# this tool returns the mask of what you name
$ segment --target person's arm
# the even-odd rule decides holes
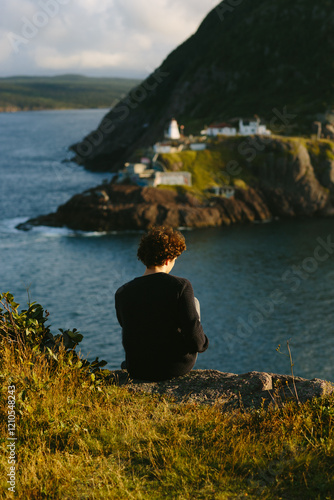
[[[121,327],[123,326],[122,323],[121,314],[120,316],[118,301],[119,303],[119,290],[117,290],[115,294],[115,303],[116,315],[119,323]]]
[[[180,326],[187,351],[191,353],[204,352],[208,347],[209,341],[203,330],[195,305],[193,288],[190,282],[186,280],[178,300],[178,313]]]

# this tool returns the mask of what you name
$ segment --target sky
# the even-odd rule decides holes
[[[90,76],[126,77],[144,78],[160,65],[168,54],[197,30],[199,25],[209,11],[213,9],[218,1],[211,0],[2,0],[0,26],[0,77],[19,75],[42,75],[49,76],[67,73],[72,73]]]

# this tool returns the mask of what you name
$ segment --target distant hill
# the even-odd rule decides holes
[[[136,148],[149,145],[161,138],[167,122],[173,117],[177,118],[180,124],[184,124],[186,133],[198,133],[204,125],[214,121],[229,120],[241,116],[246,118],[258,115],[272,125],[274,131],[298,134],[309,132],[312,120],[330,118],[334,104],[334,19],[332,2],[325,0],[246,0],[238,1],[224,0],[207,15],[196,33],[170,54],[157,71],[146,80],[105,117],[98,131],[73,148],[77,155],[77,161],[93,169],[108,170],[117,168]]]
[[[68,109],[91,108],[110,108],[118,100],[130,91],[134,86],[138,85],[139,81],[135,79],[111,78],[93,78],[77,75],[63,75],[51,77],[30,77],[24,76],[4,78],[0,78],[0,111],[38,110],[43,109]]]

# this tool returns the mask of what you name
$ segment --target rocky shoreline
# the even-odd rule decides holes
[[[193,370],[188,374],[171,380],[159,382],[150,382],[138,380],[131,380],[125,370],[110,371],[110,382],[117,385],[124,387],[131,392],[158,395],[165,397],[176,403],[215,405],[224,410],[246,409],[266,407],[270,405],[278,407],[289,401],[296,401],[303,403],[313,398],[321,397],[333,393],[334,387],[332,383],[316,378],[310,380],[299,377],[254,371],[239,375],[230,373],[225,373],[215,370]]]
[[[17,228],[23,230],[28,230],[35,226],[67,227],[74,230],[106,232],[128,230],[144,230],[153,225],[169,225],[173,227],[181,227],[196,228],[229,226],[238,223],[265,222],[277,217],[311,216],[316,215],[327,216],[334,215],[328,210],[314,210],[306,209],[295,214],[286,200],[278,190],[269,202],[261,191],[253,188],[235,190],[234,198],[212,197],[202,202],[192,195],[188,193],[179,194],[168,189],[109,184],[111,185],[101,185],[74,196],[66,203],[60,206],[55,213],[40,216],[19,224]]]
[[[143,230],[153,224],[163,224],[175,227],[189,227],[194,228],[223,226],[238,222],[248,222],[269,220],[272,216],[262,196],[253,189],[237,189],[233,199],[213,197],[202,204],[195,196],[188,193],[179,194],[175,191],[148,187],[140,187],[132,185],[114,185],[110,184],[98,186],[75,196],[65,204],[60,206],[56,212],[48,215],[38,217],[19,225],[18,228],[27,230],[34,226],[39,225],[58,227],[66,226],[75,230],[92,231]]]

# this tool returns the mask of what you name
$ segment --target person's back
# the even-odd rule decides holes
[[[178,232],[163,228],[155,228],[144,237],[138,250],[138,255],[147,267],[144,276],[136,278],[118,289],[115,296],[115,301],[117,317],[122,328],[122,338],[126,356],[126,366],[131,377],[152,380],[162,380],[186,374],[192,369],[196,361],[197,353],[205,351],[208,346],[208,340],[203,331],[196,306],[192,287],[189,281],[169,274],[177,256],[185,249],[184,237]]]

